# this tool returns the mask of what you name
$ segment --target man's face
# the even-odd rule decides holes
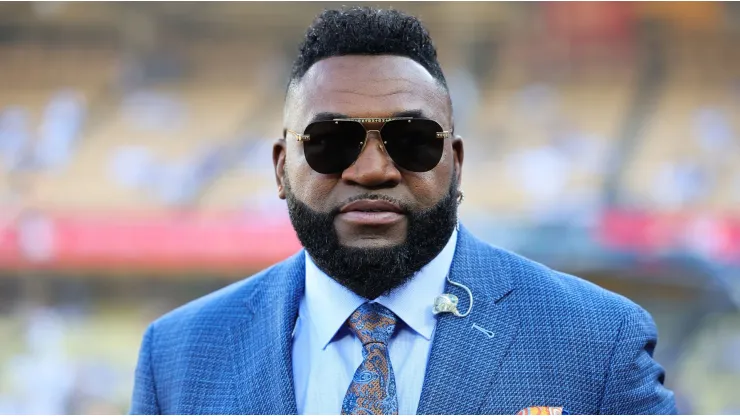
[[[287,199],[291,220],[301,242],[319,267],[335,280],[362,297],[373,299],[402,285],[441,251],[448,240],[457,220],[457,195],[463,155],[462,139],[445,139],[442,159],[430,172],[413,172],[398,168],[384,150],[377,132],[371,132],[363,149],[355,163],[340,173],[324,175],[313,170],[306,162],[303,145],[290,135],[276,143],[273,154],[280,197]],[[319,114],[334,113],[336,118],[384,118],[413,113],[437,121],[445,131],[451,130],[451,110],[448,95],[422,66],[407,58],[392,56],[345,56],[326,59],[317,63],[289,93],[285,111],[285,128],[301,133]],[[377,204],[380,199],[391,206],[367,205],[367,200]],[[380,129],[381,125],[365,125],[369,130]]]
[[[446,130],[452,130],[451,109],[448,94],[422,66],[409,58],[394,56],[352,56],[330,57],[315,64],[289,94],[286,102],[284,127],[301,133],[320,113],[335,113],[354,118],[384,118],[417,111],[425,117],[436,121]],[[342,208],[349,200],[368,193],[392,199],[415,211],[429,210],[447,194],[453,180],[459,184],[463,154],[463,148],[461,139],[446,139],[442,159],[435,168],[427,172],[410,172],[397,167],[380,146],[378,133],[370,132],[367,144],[355,163],[340,174],[329,175],[317,173],[306,163],[302,144],[289,134],[275,146],[275,164],[280,196],[285,199],[285,180],[288,180],[296,198],[315,211],[326,213]],[[386,247],[398,245],[406,240],[408,228],[408,216],[378,213],[370,216],[345,213],[334,217],[334,228],[341,244],[350,247]],[[378,125],[365,125],[369,129],[379,129]]]

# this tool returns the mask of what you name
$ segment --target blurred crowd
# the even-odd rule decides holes
[[[86,104],[85,97],[73,89],[63,89],[53,93],[45,107],[41,121],[37,126],[31,123],[28,109],[13,103],[5,103],[0,110],[0,150],[4,163],[3,167],[6,173],[36,169],[62,169],[71,161],[72,155],[86,120]]]
[[[92,355],[72,356],[67,346],[70,340],[69,334],[87,318],[79,311],[29,306],[16,314],[20,338],[16,347],[20,351],[5,358],[0,379],[0,414],[116,414],[125,413],[126,409],[119,405],[126,402],[131,382],[130,368],[123,362],[100,359]]]

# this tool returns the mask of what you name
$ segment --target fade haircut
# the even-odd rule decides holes
[[[393,9],[380,9],[368,7],[352,7],[335,10],[326,10],[319,14],[308,29],[299,49],[299,54],[293,65],[288,87],[299,81],[314,64],[323,59],[336,56],[351,55],[395,55],[410,58],[423,66],[444,89],[448,89],[444,75],[437,59],[437,52],[429,33],[418,18]]]

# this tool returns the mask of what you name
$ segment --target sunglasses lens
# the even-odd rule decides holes
[[[360,123],[349,121],[321,121],[310,124],[306,129],[304,134],[309,135],[311,140],[304,142],[304,152],[308,165],[317,172],[324,174],[335,174],[344,171],[356,160],[360,153],[362,144],[366,136],[366,131]]]
[[[381,132],[387,152],[397,165],[406,170],[417,172],[425,172],[434,168],[441,159],[444,147],[444,140],[437,138],[437,133],[442,132],[442,127],[434,121],[423,119],[414,119],[412,120],[396,120],[387,122]]]

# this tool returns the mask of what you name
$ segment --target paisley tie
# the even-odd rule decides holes
[[[394,331],[397,319],[395,314],[380,304],[374,303],[365,303],[352,313],[347,322],[348,326],[362,343],[363,349],[363,361],[356,371],[344,398],[341,414],[398,414],[398,405],[395,380],[389,356],[387,343]]]

